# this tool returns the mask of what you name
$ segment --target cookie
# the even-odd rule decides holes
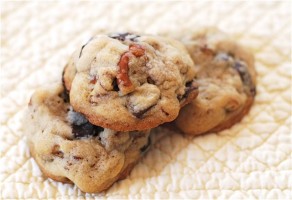
[[[188,134],[196,135],[208,132],[217,132],[230,127],[234,124],[242,119],[248,112],[254,100],[256,92],[256,74],[254,66],[254,59],[252,54],[246,49],[230,39],[226,35],[215,29],[204,29],[198,32],[182,37],[181,40],[188,50],[194,62],[197,69],[197,75],[196,79],[199,86],[199,93],[198,97],[182,109],[178,117],[175,121],[176,126],[184,132]]]
[[[93,124],[115,130],[122,131],[143,130],[155,127],[163,123],[174,120],[177,116],[181,107],[188,103],[197,96],[198,90],[194,78],[195,74],[194,65],[184,46],[179,42],[175,40],[156,36],[146,35],[141,36],[128,33],[120,33],[122,34],[97,35],[80,48],[79,52],[73,55],[64,71],[63,79],[67,89],[70,91],[70,103],[75,110],[85,115],[88,120]]]
[[[134,166],[144,153],[148,150],[151,143],[148,131],[119,132],[93,125],[81,114],[74,111],[68,102],[68,97],[61,85],[55,85],[37,90],[33,95],[30,101],[26,122],[26,129],[28,133],[28,139],[31,153],[38,164],[44,175],[57,181],[75,183],[83,192],[99,192],[108,188],[116,181],[126,177]]]

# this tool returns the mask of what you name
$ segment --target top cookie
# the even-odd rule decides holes
[[[63,78],[67,90],[70,90],[70,103],[76,111],[84,114],[91,123],[103,127],[121,131],[143,130],[155,127],[162,123],[174,120],[177,116],[181,106],[186,104],[196,97],[198,92],[197,87],[193,80],[195,75],[194,65],[184,46],[179,42],[175,40],[156,36],[146,35],[141,36],[127,33],[121,34],[99,35],[94,37],[84,45],[74,54],[65,69]]]
[[[194,135],[210,132],[217,132],[229,127],[241,120],[244,115],[248,112],[253,102],[256,91],[255,83],[256,81],[256,74],[254,66],[254,60],[253,56],[249,51],[232,40],[225,34],[214,28],[208,28],[179,37],[188,50],[194,62],[197,69],[197,82],[199,86],[199,93],[198,97],[180,111],[180,113],[175,123],[183,132]]]

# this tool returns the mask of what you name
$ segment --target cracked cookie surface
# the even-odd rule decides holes
[[[61,182],[72,182],[78,186],[83,192],[99,192],[104,190],[111,186],[115,181],[125,178],[140,158],[149,148],[151,144],[149,133],[150,131],[119,132],[93,125],[81,114],[74,111],[69,103],[69,97],[65,92],[62,84],[41,88],[34,93],[30,101],[28,108],[26,122],[29,144],[31,153],[45,176]]]
[[[163,123],[174,120],[177,116],[181,107],[188,103],[197,96],[198,90],[194,78],[195,74],[194,65],[184,46],[179,42],[169,38],[147,35],[139,35],[128,33],[118,33],[106,35],[98,35],[94,37],[84,45],[71,58],[64,70],[63,78],[66,88],[70,94],[70,102],[75,110],[85,115],[92,124],[120,131],[143,130],[155,127]]]
[[[178,117],[175,121],[176,126],[184,132],[190,134],[195,135],[207,132],[217,132],[231,126],[242,119],[244,115],[248,112],[253,102],[256,92],[256,74],[254,66],[254,60],[253,55],[248,52],[248,50],[228,38],[229,37],[218,30],[214,28],[207,28],[185,36],[178,36],[188,50],[194,62],[197,69],[197,75],[196,79],[199,86],[199,93],[198,97],[182,109]]]

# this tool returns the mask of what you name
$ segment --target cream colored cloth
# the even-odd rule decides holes
[[[267,198],[291,199],[292,176],[291,157],[291,42],[291,15],[289,2],[207,2],[145,2],[141,3],[95,2],[84,2],[62,3],[53,1],[40,3],[26,2],[1,2],[1,89],[0,176],[1,199],[16,198],[134,198],[201,198],[206,199],[221,198],[225,199],[252,198],[268,199]],[[33,91],[39,86],[52,83],[60,80],[62,68],[75,48],[88,40],[91,35],[103,31],[109,32],[127,30],[157,34],[171,31],[188,30],[199,26],[215,26],[230,34],[255,54],[258,77],[256,101],[249,114],[238,124],[229,129],[216,134],[212,134],[196,137],[190,137],[160,129],[156,130],[154,146],[126,179],[115,184],[106,192],[99,194],[85,194],[72,185],[59,183],[43,177],[35,162],[30,156],[23,131],[26,127],[21,124],[24,110]]]

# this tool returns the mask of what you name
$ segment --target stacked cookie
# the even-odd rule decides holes
[[[231,40],[227,35],[215,28],[204,28],[188,34],[183,33],[177,33],[171,36],[178,39],[185,45],[195,64],[197,74],[196,79],[199,89],[199,93],[198,97],[180,111],[178,118],[174,122],[176,126],[185,133],[195,135],[211,132],[217,132],[230,127],[234,124],[242,119],[248,112],[254,100],[256,93],[256,75],[253,55],[245,48],[241,46],[235,41]]]
[[[151,145],[150,130],[162,124],[173,121],[176,126],[184,132],[192,135],[213,131],[218,131],[230,126],[241,118],[250,108],[255,92],[255,78],[252,56],[235,43],[224,39],[216,32],[207,30],[197,33],[190,37],[176,36],[182,43],[171,38],[147,35],[139,35],[127,33],[103,35],[99,35],[92,38],[72,55],[63,72],[63,83],[41,88],[34,93],[29,103],[27,122],[29,133],[29,142],[31,153],[45,175],[55,180],[65,182],[74,182],[83,192],[99,192],[108,188],[116,181],[126,177],[134,166]]]
[[[147,35],[141,36],[127,33],[123,34],[97,35],[74,53],[64,70],[63,77],[63,84],[40,89],[34,93],[29,104],[31,129],[29,138],[31,152],[44,174],[53,179],[64,182],[73,182],[82,190],[86,192],[99,192],[106,189],[117,180],[125,177],[139,159],[147,150],[151,143],[149,135],[150,129],[163,123],[172,121],[176,118],[181,107],[188,103],[197,96],[198,90],[194,80],[195,74],[194,65],[184,46],[176,40]]]

